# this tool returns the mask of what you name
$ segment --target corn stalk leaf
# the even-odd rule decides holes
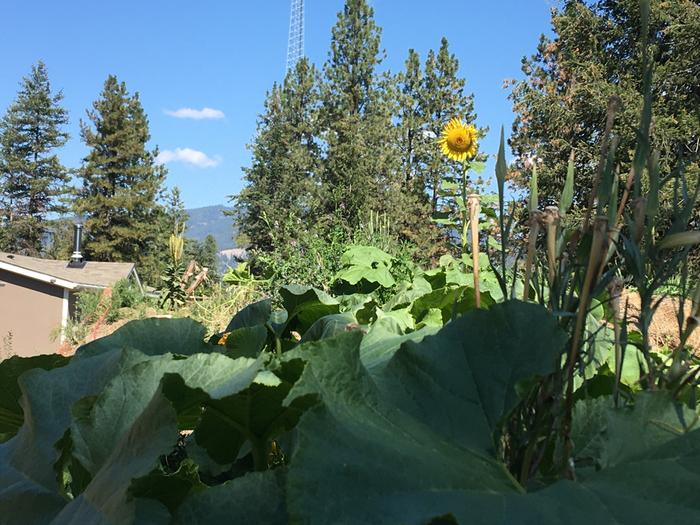
[[[530,214],[538,209],[538,193],[537,170],[536,165],[533,164],[532,172],[530,180],[529,210]]]
[[[571,206],[573,202],[574,169],[574,156],[573,150],[569,158],[567,169],[567,173],[564,186],[561,194],[559,206],[561,215],[565,215]]]

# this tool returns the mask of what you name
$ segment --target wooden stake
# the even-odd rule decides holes
[[[480,212],[480,196],[477,194],[471,194],[468,196],[469,218],[471,233],[471,243],[473,263],[473,272],[476,307],[480,309],[479,264],[479,240],[478,223]]]

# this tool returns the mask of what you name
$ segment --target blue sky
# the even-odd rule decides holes
[[[267,89],[284,75],[289,18],[289,1],[247,2],[232,0],[152,0],[108,2],[89,0],[3,0],[0,7],[3,30],[0,34],[0,112],[4,113],[16,94],[19,82],[37,59],[46,63],[53,88],[64,90],[64,106],[69,110],[71,140],[60,153],[66,166],[78,167],[87,150],[79,139],[79,122],[100,92],[107,74],[115,74],[132,92],[138,91],[151,123],[152,146],[158,145],[168,161],[168,186],[180,186],[187,208],[226,203],[227,196],[238,192],[243,184],[241,167],[247,165],[250,157],[245,145],[251,141]],[[446,0],[431,2],[424,0],[371,0],[377,22],[383,29],[382,44],[388,55],[383,67],[395,72],[402,68],[409,48],[415,48],[423,59],[430,48],[438,49],[443,34],[460,61],[460,73],[467,81],[467,90],[474,93],[478,124],[492,129],[481,145],[481,150],[495,155],[501,124],[509,128],[513,118],[503,81],[508,78],[520,78],[520,57],[534,53],[540,33],[549,31],[549,12],[557,0]],[[331,28],[344,0],[306,0],[305,54],[320,67],[328,55]]]

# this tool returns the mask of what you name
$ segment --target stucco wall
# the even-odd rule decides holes
[[[55,352],[59,346],[58,339],[51,341],[52,333],[57,332],[61,324],[63,301],[63,288],[24,277],[4,270],[0,270],[0,357],[5,358],[10,355],[29,356]]]

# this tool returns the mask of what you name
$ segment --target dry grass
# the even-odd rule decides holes
[[[653,347],[667,347],[672,348],[678,345],[680,341],[679,335],[678,314],[681,298],[668,296],[663,298],[652,320],[649,336]],[[636,292],[624,291],[621,298],[621,308],[624,309],[626,303],[628,307],[628,314],[633,322],[636,322],[640,311],[640,297]],[[700,350],[700,330],[695,330],[689,339],[687,344],[695,350]],[[691,301],[685,299],[684,312],[687,317],[692,307]]]
[[[215,333],[222,332],[236,313],[247,305],[259,299],[261,295],[254,287],[238,286],[215,286],[207,296],[192,299],[187,305],[175,311],[164,310],[143,304],[135,308],[122,308],[116,321],[106,323],[103,316],[95,321],[84,325],[76,324],[72,325],[72,334],[78,337],[79,341],[67,339],[61,346],[57,353],[68,356],[73,354],[80,345],[111,334],[128,322],[133,320],[158,317],[163,318],[180,318],[189,317],[203,324],[207,332],[207,337]]]

